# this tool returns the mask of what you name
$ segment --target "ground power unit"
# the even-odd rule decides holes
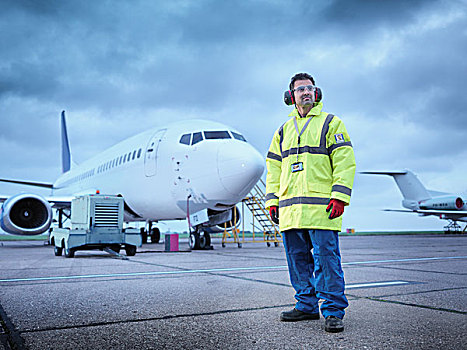
[[[123,229],[124,201],[122,197],[96,194],[80,196],[72,200],[71,207],[71,228],[53,228],[49,236],[50,244],[54,246],[54,252],[56,256],[61,256],[64,251],[65,257],[72,258],[77,250],[86,250],[97,249],[111,251],[118,254],[121,248],[125,248],[126,256],[135,256],[137,248],[143,244],[139,230],[129,228]]]

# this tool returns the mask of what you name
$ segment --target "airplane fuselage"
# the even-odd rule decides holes
[[[95,193],[122,195],[127,205],[125,220],[129,221],[179,219],[187,218],[187,207],[191,213],[204,209],[225,210],[243,199],[264,172],[263,158],[256,149],[240,137],[234,138],[240,134],[228,126],[210,121],[196,120],[178,122],[165,127],[151,129],[121,142],[60,176],[54,184],[53,196],[77,195]],[[189,135],[188,145],[186,136],[182,144],[181,139],[184,135]],[[195,140],[195,135],[203,139]]]

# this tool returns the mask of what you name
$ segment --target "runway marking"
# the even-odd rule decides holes
[[[351,265],[364,264],[379,263],[398,262],[419,261],[439,260],[458,259],[463,259],[467,258],[467,256],[458,256],[456,257],[435,257],[417,258],[397,259],[380,260],[370,261],[352,262],[342,263],[342,265]]]
[[[142,272],[127,273],[105,274],[78,275],[66,276],[42,277],[22,278],[0,279],[0,282],[20,282],[43,281],[58,280],[81,279],[101,278],[118,277],[141,276],[168,275],[204,273],[226,272],[243,271],[266,270],[273,270],[286,269],[288,265],[282,265],[280,266],[270,266],[248,267],[226,268],[203,269],[176,271],[164,271]],[[342,265],[348,265],[369,264],[393,262],[423,261],[457,259],[466,259],[467,256],[459,256],[455,257],[436,257],[416,258],[398,259],[382,260],[368,261],[350,262],[342,263]]]
[[[346,284],[345,289],[368,288],[377,287],[389,286],[400,285],[409,284],[412,282],[404,281],[385,281],[383,282],[372,282],[356,284]]]

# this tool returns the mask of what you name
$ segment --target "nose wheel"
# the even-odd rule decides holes
[[[192,250],[201,250],[214,249],[211,245],[211,238],[209,233],[202,230],[196,229],[195,231],[190,233],[189,240],[189,245]]]

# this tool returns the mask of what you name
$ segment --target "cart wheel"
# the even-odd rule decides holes
[[[270,242],[267,242],[267,247],[270,247],[271,246]]]
[[[238,248],[242,248],[242,243],[238,243]]]
[[[278,242],[274,242],[274,246],[277,247],[279,246],[279,243]]]
[[[75,250],[72,248],[64,248],[65,257],[68,258],[74,258],[75,254]]]
[[[225,243],[222,243],[222,247],[225,248],[226,247]]]
[[[55,246],[54,247],[54,252],[55,256],[62,256],[62,254],[63,248]]]
[[[125,246],[125,251],[127,256],[134,256],[136,254],[136,250],[137,250],[136,246],[132,245],[129,245]]]

